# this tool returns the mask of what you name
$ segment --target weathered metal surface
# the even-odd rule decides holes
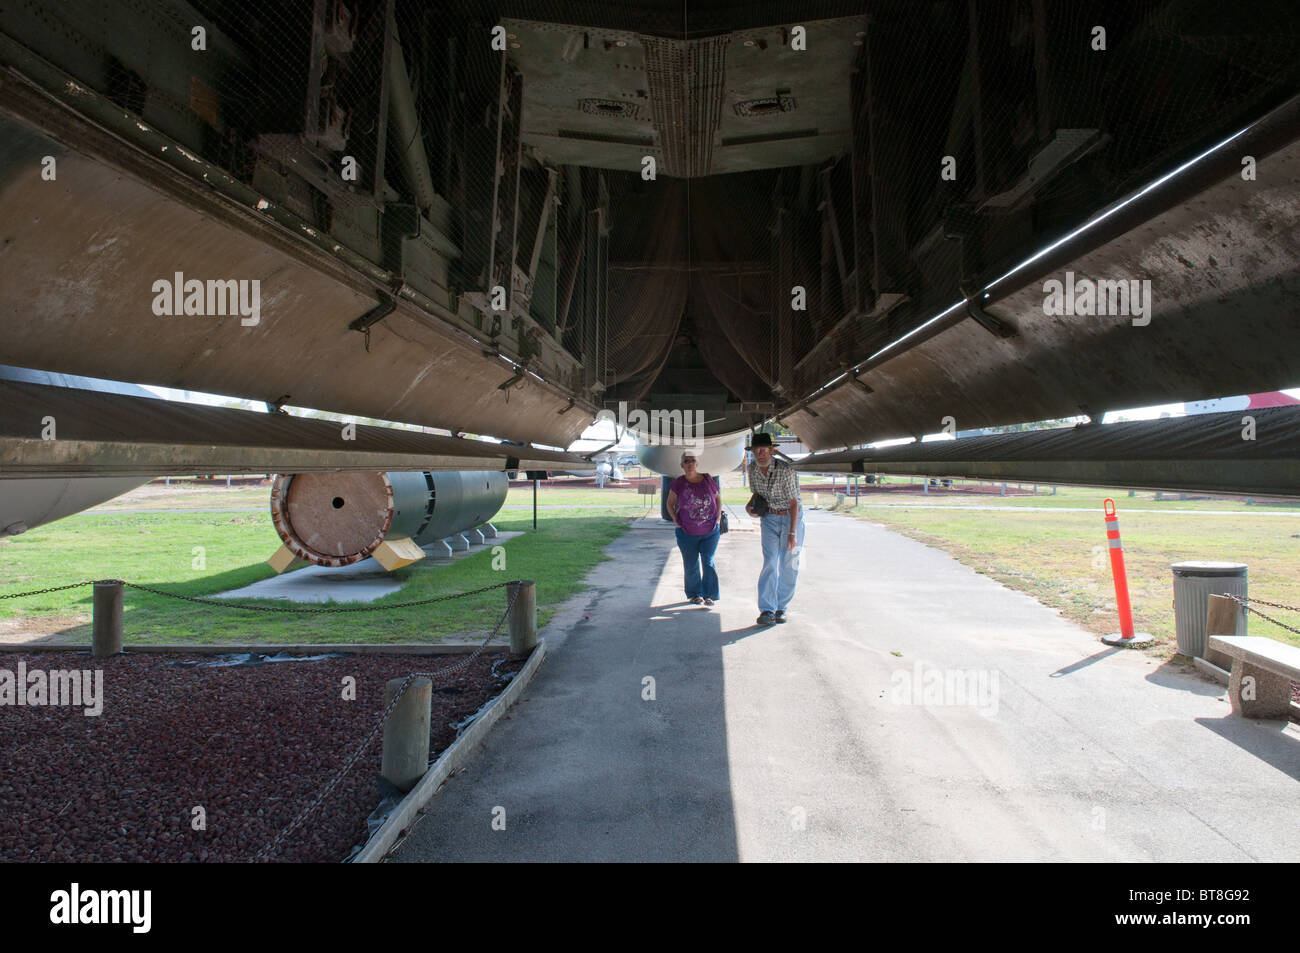
[[[1300,497],[1300,408],[1276,407],[1248,411],[1254,425],[1245,424],[1243,412],[1221,413],[1143,421],[930,441],[883,448],[812,454],[798,463],[797,469],[807,472],[877,473],[1158,490],[1193,491]]]
[[[1045,314],[1043,281],[1036,279],[986,310],[1016,327],[1016,336],[1001,339],[955,311],[946,330],[911,348],[887,355],[860,375],[873,391],[838,385],[784,421],[813,449],[939,432],[945,416],[954,416],[958,430],[1091,413],[1097,420],[1105,410],[1221,396],[1295,386],[1300,327],[1294,316],[1300,291],[1300,141],[1258,160],[1258,180],[1245,182],[1238,173],[1064,265],[1048,275],[1064,281],[1065,270],[1085,279],[1133,279],[1151,282],[1151,323],[1136,327],[1131,316],[1054,316]]]
[[[163,473],[254,473],[389,470],[540,470],[590,467],[589,462],[575,454],[364,425],[346,431],[341,423],[222,408],[32,384],[0,381],[0,480],[46,475],[85,476],[151,476]],[[46,415],[55,419],[57,440],[41,440],[42,420]]]
[[[112,499],[149,481],[147,475],[114,478],[96,477],[51,477],[5,480],[0,485],[0,536],[15,535],[76,513]]]
[[[171,55],[192,18],[184,0],[158,4],[129,37],[117,29],[137,4],[110,3],[102,20],[86,0],[57,11],[23,0],[0,11],[0,359],[564,445],[584,428],[593,398],[686,393],[674,378],[689,368],[711,394],[778,408],[814,448],[934,431],[949,416],[962,428],[1295,384],[1298,198],[1293,116],[1283,139],[1246,134],[1218,163],[1201,164],[1010,279],[983,287],[1006,265],[1038,249],[1155,168],[1170,168],[1277,103],[1295,87],[1295,21],[1282,10],[1252,22],[1206,8],[1190,19],[1178,0],[1118,5],[1113,55],[1061,60],[1086,16],[1068,2],[1035,4],[1032,44],[1024,5],[878,4],[821,3],[786,9],[763,3],[669,12],[669,4],[512,3],[513,19],[480,21],[481,3],[455,0],[404,34],[428,154],[446,153],[395,179],[427,213],[389,202],[381,170],[354,208],[333,173],[244,168],[248,146],[286,139],[281,165],[306,157],[296,123],[271,122],[248,102],[299,96],[297,72],[273,69],[306,20],[240,22],[246,3],[210,5],[214,56]],[[596,167],[563,174],[564,316],[568,334],[517,312],[490,313],[484,284],[526,289],[513,236],[550,174],[498,190],[505,215],[474,194],[499,166],[495,151],[470,149],[482,102],[508,65],[523,77],[509,84],[530,174],[547,161]],[[1042,311],[1041,269],[1153,283],[1152,324],[1134,328],[1126,317],[1065,318]],[[263,310],[256,321],[154,315],[152,282],[174,276],[260,282]],[[694,272],[676,295],[608,282],[606,259],[622,231],[638,246],[614,259]],[[770,260],[774,279],[767,304],[699,277],[700,260]],[[661,173],[692,177],[693,199],[679,212],[638,173],[645,155],[658,155]],[[1101,130],[1087,162],[1051,150],[1053,128]],[[487,22],[505,22],[512,42],[500,55],[463,40]],[[955,300],[959,285],[973,301],[895,348],[880,350]],[[936,183],[929,154],[941,147],[961,155],[961,177]],[[386,295],[396,307],[366,335],[347,332]],[[784,296],[797,283],[814,296],[807,316],[792,317]],[[686,237],[686,250],[649,241],[656,224]],[[321,145],[341,145],[345,129],[314,124]],[[37,177],[45,154],[60,160],[58,182]],[[1241,156],[1259,159],[1259,179],[1239,181]],[[842,368],[861,384],[818,390]],[[807,50],[791,46],[792,16],[807,30]],[[645,341],[668,342],[649,362]],[[502,154],[519,156],[513,133]]]
[[[52,476],[40,478],[6,480],[0,487],[0,536],[17,534],[76,513],[130,491],[148,480],[151,476],[118,477],[84,477]],[[89,379],[0,365],[0,381],[22,382],[69,388],[78,388],[136,396],[151,396],[143,388],[130,384]]]
[[[255,192],[243,207],[211,188],[220,181],[242,196],[247,189],[210,169],[195,185],[160,158],[207,169],[207,163],[170,146],[155,159],[32,93],[24,81],[0,84],[0,218],[7,226],[0,250],[0,318],[4,323],[0,362],[269,400],[286,395],[303,405],[425,425],[474,430],[512,439],[570,443],[591,418],[558,414],[571,394],[530,375],[509,397],[497,388],[510,366],[491,352],[516,353],[509,342],[474,336],[453,306],[435,314],[412,303],[422,297],[407,287],[398,289],[398,313],[375,331],[368,354],[361,335],[346,333],[348,323],[374,305],[374,292],[392,277],[306,227],[285,228],[292,216],[279,207],[259,211]],[[239,317],[161,317],[153,313],[153,282],[179,273],[196,279],[260,281],[262,313],[256,326],[241,326]],[[41,179],[43,156],[57,159],[57,181]],[[19,120],[12,109],[37,116],[42,129]],[[161,136],[140,124],[138,135],[167,145]],[[78,100],[95,101],[89,90],[79,90]],[[547,360],[537,360],[533,366],[546,374]]]
[[[271,401],[288,394],[295,404],[417,424],[474,430],[512,439],[570,443],[587,423],[575,415],[557,416],[566,401],[531,382],[507,395],[497,389],[510,370],[401,310],[372,330],[369,353],[348,324],[376,301],[247,234],[208,217],[99,162],[68,151],[12,121],[0,120],[0,220],[7,224],[0,252],[0,362]],[[160,316],[153,313],[153,283],[178,274],[197,279],[259,281],[260,323],[243,327],[241,316]],[[41,181],[41,155],[57,155],[58,181]]]

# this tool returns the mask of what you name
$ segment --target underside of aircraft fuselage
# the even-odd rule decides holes
[[[1012,0],[682,4],[364,0],[162,0],[149,6],[71,0],[0,7],[0,363],[227,395],[565,447],[603,410],[673,409],[702,414],[709,435],[779,419],[816,451],[938,431],[950,416],[961,430],[1296,385],[1300,335],[1300,7],[1280,1],[1242,8],[1209,0]]]

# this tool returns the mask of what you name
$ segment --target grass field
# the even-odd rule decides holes
[[[265,508],[268,488],[149,486],[96,509],[0,542],[0,594],[95,578],[118,577],[185,595],[208,596],[271,576],[264,560],[280,545]],[[1106,490],[1070,487],[1002,497],[986,484],[983,493],[933,489],[928,494],[896,477],[879,489],[863,487],[859,506],[842,510],[843,515],[875,522],[948,552],[970,567],[1061,611],[1066,617],[1099,635],[1119,630],[1101,510]],[[1136,626],[1160,639],[1159,654],[1174,654],[1171,562],[1195,559],[1231,559],[1248,563],[1252,596],[1300,606],[1300,506],[1136,493],[1113,493],[1119,508]],[[542,624],[603,557],[602,549],[644,511],[657,509],[658,498],[639,496],[635,487],[542,487],[538,497],[542,510],[536,534],[527,509],[505,509],[494,522],[501,529],[527,531],[506,545],[507,569],[494,571],[488,548],[448,565],[415,564],[394,575],[406,585],[377,604],[411,601],[521,577],[537,580],[539,620]],[[505,602],[500,591],[427,607],[367,613],[313,615],[269,614],[208,607],[127,590],[126,637],[137,642],[227,642],[434,641],[451,636],[472,638],[494,625]],[[57,634],[60,639],[89,640],[90,588],[0,602],[0,639]],[[750,496],[736,472],[723,478],[723,501],[739,507]],[[1300,645],[1300,638],[1254,617],[1249,631]],[[533,492],[528,487],[511,489],[506,506],[530,506]],[[236,506],[257,507],[249,512],[186,512]],[[817,492],[823,509],[835,502],[831,491]],[[1284,621],[1300,625],[1300,615],[1279,612]],[[805,505],[813,505],[812,491],[803,490]]]
[[[1107,490],[1061,487],[1055,498],[1050,495],[981,499],[951,497],[945,506],[936,493],[903,501],[862,499],[857,507],[839,510],[842,515],[874,522],[945,551],[972,568],[1061,611],[1069,619],[1100,635],[1120,630],[1101,507]],[[1124,492],[1113,493],[1119,513],[1135,628],[1159,639],[1158,653],[1168,657],[1176,652],[1171,563],[1189,560],[1229,560],[1248,564],[1251,597],[1300,607],[1300,510],[1294,507],[1270,508],[1223,500],[1154,500],[1149,492],[1130,498]],[[1300,637],[1252,615],[1249,632],[1300,645]],[[1300,614],[1278,611],[1277,618],[1300,627]],[[1007,506],[1004,511],[957,509],[964,505]],[[1070,512],[1064,507],[1082,507],[1088,512]],[[1040,509],[1053,503],[1059,511]]]
[[[188,596],[208,596],[273,575],[264,560],[280,546],[268,513],[201,513],[167,512],[119,514],[98,512],[81,514],[0,541],[0,595],[95,578],[120,578]],[[198,605],[128,588],[125,599],[125,636],[127,643],[314,642],[430,642],[449,637],[476,638],[494,626],[506,604],[503,589],[426,607],[346,614],[274,614]],[[549,512],[533,533],[530,515],[505,513],[493,523],[502,531],[528,530],[505,544],[505,569],[493,569],[490,547],[448,564],[416,563],[392,575],[405,584],[401,591],[376,601],[375,605],[412,601],[526,577],[537,582],[538,625],[544,624],[558,605],[578,590],[587,571],[606,558],[601,549],[625,530],[631,518],[624,512],[596,508]],[[13,639],[33,634],[57,635],[60,640],[89,641],[91,589],[87,587],[0,602],[0,638]],[[281,601],[257,600],[261,605],[291,605]]]
[[[1128,491],[1081,487],[1058,486],[1054,495],[1050,486],[1039,485],[1037,494],[1033,492],[1034,484],[1009,484],[1007,497],[999,496],[997,484],[956,484],[950,489],[932,487],[924,494],[920,480],[910,485],[906,478],[891,478],[882,489],[860,485],[860,503],[864,505],[949,506],[956,508],[974,506],[1052,508],[1078,508],[1100,512],[1103,500],[1110,495],[1120,509],[1154,509],[1164,512],[1186,511],[1191,512],[1224,511],[1255,513],[1270,511],[1300,517],[1300,501],[1275,501],[1248,503],[1239,498],[1212,497],[1202,494],[1157,493],[1138,490],[1130,497]],[[816,481],[804,479],[803,483],[828,482],[829,477],[818,477]],[[836,492],[843,492],[843,477],[838,477]],[[833,498],[822,493],[822,500],[829,505]],[[1023,493],[1016,493],[1017,486],[1023,487]],[[806,495],[810,492],[806,487],[801,491]]]

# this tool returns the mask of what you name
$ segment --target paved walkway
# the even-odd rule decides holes
[[[712,612],[682,603],[682,566],[669,532],[635,528],[607,549],[614,558],[592,573],[593,590],[555,615],[544,633],[552,652],[521,702],[497,726],[466,771],[449,780],[395,856],[397,861],[710,860],[891,860],[1292,861],[1300,852],[1295,806],[1300,789],[1300,729],[1292,723],[1233,719],[1219,686],[1127,650],[1110,649],[1035,601],[971,571],[945,554],[863,522],[810,511],[805,564],[789,625],[758,629],[753,585],[760,563],[757,534],[737,532],[724,537],[718,553],[724,601]],[[968,698],[957,698],[957,676],[969,673]],[[654,678],[655,700],[642,700],[646,676]],[[492,826],[497,807],[504,808],[505,830]],[[937,687],[932,669],[947,676],[947,690]]]

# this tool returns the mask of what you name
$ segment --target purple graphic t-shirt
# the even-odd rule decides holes
[[[714,495],[718,493],[718,487],[714,478],[706,473],[700,482],[692,484],[683,476],[676,479],[670,486],[670,491],[677,495],[677,513],[683,529],[690,535],[704,535],[712,532],[718,519],[717,508],[714,503]]]

